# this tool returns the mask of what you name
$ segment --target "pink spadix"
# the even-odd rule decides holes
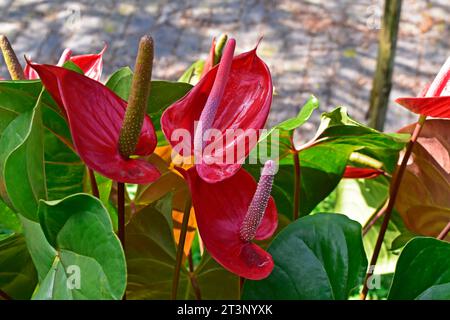
[[[274,178],[275,170],[275,162],[269,159],[265,164],[255,193],[253,197],[245,217],[244,218],[240,231],[240,238],[244,241],[250,241],[254,239],[257,231],[263,219],[269,200]]]
[[[223,97],[230,72],[236,43],[235,39],[229,39],[224,50],[224,53],[218,68],[215,81],[210,94],[207,100],[204,108],[200,116],[194,137],[194,148],[196,154],[201,154],[206,144],[206,139],[204,136],[205,131],[211,129],[219,106]]]

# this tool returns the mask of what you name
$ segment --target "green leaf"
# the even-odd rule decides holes
[[[19,235],[14,235],[0,242],[0,289],[8,294],[12,299],[29,299],[31,296],[37,284],[37,274],[29,253],[23,236]]]
[[[311,116],[315,109],[319,108],[319,100],[315,96],[311,96],[308,100],[300,110],[296,117],[286,120],[278,124],[273,127],[264,135],[260,137],[261,142],[268,137],[274,130],[291,131],[296,129],[302,126]]]
[[[297,155],[293,150],[290,132],[279,129],[278,144],[276,134],[277,130],[272,130],[270,135],[269,146],[264,148],[267,141],[261,139],[256,152],[260,152],[263,148],[269,150],[275,147],[278,154],[280,167],[274,181],[273,195],[281,213],[289,218],[293,218],[293,209],[296,171],[295,170],[295,158],[298,154],[300,165],[300,189],[299,216],[304,216],[308,214],[335,189],[341,179],[351,154],[356,151],[365,154],[383,162],[386,161],[388,167],[392,167],[405,143],[404,136],[384,134],[364,126],[350,119],[346,113],[345,108],[338,108],[329,113],[324,113],[314,142],[301,147]],[[299,115],[305,115],[281,124],[286,128],[291,129],[298,123],[302,124],[307,117],[314,109],[317,102],[313,99],[306,104]],[[259,173],[259,165],[246,165],[245,168],[256,178]]]
[[[176,248],[173,233],[172,206],[172,195],[169,193],[164,197],[134,214],[126,227],[126,250],[128,270],[128,276],[127,299],[170,299],[171,295],[173,275],[176,257]],[[189,275],[184,265],[181,269],[178,293],[177,299],[195,299],[194,292],[191,286],[191,277],[195,277],[200,287],[202,299],[237,299],[239,294],[239,278],[225,270],[205,254],[201,263],[195,271],[193,275]]]
[[[8,236],[14,233],[20,233],[22,229],[21,226],[20,221],[17,215],[0,199],[0,241],[5,235]]]
[[[201,74],[202,74],[205,62],[204,60],[198,60],[192,64],[183,74],[178,80],[178,82],[182,82],[194,85],[200,80]]]
[[[98,199],[86,194],[77,194],[58,201],[41,201],[39,205],[39,217],[40,225],[35,222],[22,218],[27,244],[39,275],[40,285],[34,296],[35,299],[121,299],[125,290],[126,282],[126,270],[125,257],[119,241],[113,230],[107,211]],[[72,270],[79,270],[79,286],[69,287],[68,282],[72,281]]]
[[[192,85],[182,82],[155,81],[157,80],[151,82],[151,88],[148,106],[147,113],[151,118],[158,138],[158,145],[168,145],[161,130],[160,118],[165,109],[185,95],[192,87]],[[106,82],[106,86],[116,93],[120,97],[126,101],[128,100],[130,90],[132,81],[133,73],[130,68],[124,67],[115,72]]]
[[[406,300],[417,299],[421,300],[432,299],[439,299],[446,300],[450,299],[450,243],[426,237],[417,237],[410,241],[403,250],[398,261],[392,285],[388,299],[393,300]]]
[[[353,290],[362,284],[367,266],[367,260],[364,250],[361,235],[361,226],[357,223],[340,214],[315,214],[295,221],[279,233],[268,249],[274,260],[275,266],[273,271],[269,277],[260,281],[245,281],[243,299],[347,299]]]
[[[37,220],[36,212],[39,199],[47,199],[45,180],[44,160],[43,137],[43,127],[41,115],[41,94],[36,103],[34,109],[25,112],[17,116],[8,126],[4,131],[0,139],[0,191],[4,200],[8,202],[13,209],[31,220]]]
[[[85,167],[77,155],[74,150],[70,131],[67,124],[58,107],[46,90],[41,96],[41,108],[43,124],[45,128],[44,133],[46,178],[48,199],[59,199],[71,194],[82,191],[82,183],[85,173]],[[34,81],[0,81],[0,138],[8,125],[21,114],[32,111],[41,92],[42,88],[40,80]]]

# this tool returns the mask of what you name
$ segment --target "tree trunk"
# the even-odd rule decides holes
[[[370,108],[368,113],[369,125],[374,128],[381,131],[384,126],[392,83],[392,77],[397,38],[401,11],[401,0],[385,0],[385,4],[383,20],[379,36],[379,45],[376,70],[373,82],[370,100]]]

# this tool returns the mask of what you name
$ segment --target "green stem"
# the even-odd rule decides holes
[[[185,208],[183,216],[182,224],[177,251],[176,261],[173,279],[171,299],[176,300],[179,285],[179,281],[182,263],[185,243],[187,232],[190,214],[192,202],[190,196],[186,201]]]
[[[99,191],[94,171],[90,169],[88,169],[90,182],[91,184],[91,190],[94,197],[100,198],[99,193]]]
[[[125,184],[120,182],[117,182],[117,198],[118,220],[118,236],[123,248],[123,249],[125,253]],[[122,300],[126,300],[126,294],[125,293]]]
[[[391,183],[390,196],[384,217],[381,227],[370,263],[368,271],[366,275],[361,294],[361,299],[365,301],[369,289],[368,286],[368,280],[372,277],[378,258],[386,232],[394,207],[402,179],[409,159],[412,153],[414,145],[419,136],[424,124],[426,120],[426,116],[421,115],[416,125],[410,141],[409,142],[405,153],[397,172],[393,177]]]
[[[295,147],[293,140],[293,133],[292,133],[290,138],[291,142],[291,149],[293,153],[294,167],[295,172],[293,173],[295,174],[294,179],[294,194],[293,215],[292,214],[293,218],[294,221],[298,219],[299,217],[299,210],[301,186],[301,175],[300,170],[301,170],[300,166],[299,151],[296,150]]]
[[[0,48],[3,54],[4,59],[12,80],[25,80],[24,72],[20,63],[7,37],[3,35],[0,35]]]

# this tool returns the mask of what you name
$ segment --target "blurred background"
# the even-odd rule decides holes
[[[322,112],[339,105],[348,106],[350,115],[360,121],[365,121],[369,103],[378,50],[378,39],[384,8],[384,1],[378,0],[339,1],[257,0],[186,0],[182,1],[170,0],[153,1],[135,0],[84,0],[78,1],[0,0],[0,32],[8,36],[21,60],[25,53],[38,63],[56,63],[64,48],[69,47],[75,54],[94,53],[101,51],[104,41],[109,45],[104,58],[104,79],[116,69],[126,65],[133,66],[139,38],[144,34],[150,34],[155,38],[156,54],[154,78],[176,80],[191,63],[207,56],[212,37],[224,32],[237,39],[237,53],[252,49],[260,37],[264,36],[258,52],[270,67],[277,93],[269,120],[269,126],[295,115],[311,93],[320,99]],[[432,79],[449,54],[450,24],[450,2],[446,0],[403,0],[393,76],[393,83],[385,126],[385,131],[393,131],[418,118],[392,102],[397,96],[417,95],[425,84]],[[301,134],[302,140],[312,135],[320,118],[317,114],[313,122],[303,126]],[[0,76],[7,77],[7,71],[1,59]]]

